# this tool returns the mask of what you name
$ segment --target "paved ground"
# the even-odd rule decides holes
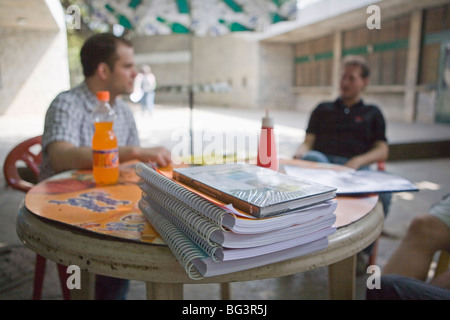
[[[394,197],[389,216],[386,221],[378,253],[377,264],[382,267],[398,244],[412,218],[417,215],[426,212],[431,204],[437,201],[444,195],[450,192],[450,158],[393,162],[387,162],[387,171],[400,175],[417,184],[421,191],[413,193],[398,193]],[[5,187],[3,175],[0,175],[0,268],[0,299],[17,300],[30,299],[31,295],[34,254],[22,246],[15,232],[15,221],[17,209],[24,197],[23,193]],[[238,283],[232,283],[232,299],[328,299],[327,288],[327,268],[320,268],[315,270],[281,278]],[[143,145],[154,145],[161,144],[172,147],[179,145],[189,131],[189,110],[185,107],[166,107],[158,106],[152,116],[142,115],[138,109],[133,106]],[[219,132],[237,131],[241,133],[259,131],[263,111],[223,109],[217,108],[195,108],[193,116],[196,133],[208,138]],[[0,116],[0,160],[2,164],[11,147],[27,137],[40,134],[42,130],[43,115],[25,114],[19,117],[15,115]],[[307,117],[296,112],[278,111],[273,113],[279,140],[279,148],[282,156],[291,157],[304,133]],[[393,142],[404,142],[446,140],[450,139],[450,126],[446,125],[409,124],[388,122],[388,139]],[[185,285],[185,299],[220,299],[219,285]],[[43,299],[62,299],[54,265],[49,261],[44,286]],[[145,288],[143,283],[133,280],[128,299],[145,299]],[[357,298],[364,299],[366,275],[358,277]]]

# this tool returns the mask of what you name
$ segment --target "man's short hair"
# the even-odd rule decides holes
[[[87,39],[82,48],[80,54],[81,61],[83,69],[83,73],[85,77],[89,77],[95,74],[96,69],[100,63],[105,62],[113,71],[115,62],[118,58],[116,51],[118,44],[121,43],[131,47],[133,44],[124,38],[116,36],[110,33],[99,33],[101,34],[96,34]]]
[[[344,59],[343,64],[344,68],[348,66],[356,66],[360,67],[361,72],[360,74],[363,79],[368,78],[370,75],[370,69],[366,61],[363,57],[359,56],[349,56]]]

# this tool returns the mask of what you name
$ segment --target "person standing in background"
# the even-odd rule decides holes
[[[147,111],[150,116],[152,114],[154,107],[155,97],[156,83],[156,79],[154,74],[153,74],[149,65],[143,65],[141,68],[140,73],[136,76],[135,81],[135,89],[133,93],[133,100],[140,102],[142,112],[144,115]]]

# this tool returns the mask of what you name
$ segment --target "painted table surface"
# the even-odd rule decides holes
[[[102,274],[123,278],[146,281],[148,298],[182,298],[182,283],[224,283],[276,277],[297,273],[328,265],[330,281],[330,298],[354,298],[355,255],[376,239],[381,232],[383,225],[383,214],[381,206],[376,195],[357,197],[337,197],[338,204],[335,211],[337,232],[329,237],[329,248],[323,251],[297,258],[239,272],[198,280],[190,279],[161,237],[147,221],[140,211],[137,204],[141,196],[141,191],[137,185],[138,178],[134,172],[135,163],[121,164],[120,180],[117,185],[100,187],[94,184],[91,171],[72,171],[63,173],[36,185],[27,193],[24,203],[20,208],[17,223],[17,233],[24,244],[37,253],[51,260],[64,265],[78,265],[86,275]],[[298,160],[284,162],[290,165],[325,167]],[[77,291],[76,296],[89,297],[92,289]],[[172,175],[170,168],[160,171],[168,176]]]

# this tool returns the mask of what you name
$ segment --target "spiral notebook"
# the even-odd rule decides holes
[[[144,215],[150,220],[152,215],[159,214],[170,222],[184,233],[192,242],[198,246],[209,256],[213,259],[218,262],[254,257],[282,250],[314,241],[331,234],[335,232],[335,228],[332,226],[335,220],[335,216],[331,214],[318,221],[304,225],[293,226],[284,230],[277,231],[272,234],[265,234],[243,235],[238,235],[233,239],[227,239],[225,245],[214,242],[213,237],[207,239],[203,238],[197,233],[185,225],[181,220],[177,219],[175,215],[171,214],[151,201],[147,201],[145,197],[139,201],[141,202],[140,207]]]
[[[140,208],[170,248],[179,262],[184,268],[191,279],[199,280],[205,277],[216,276],[249,269],[297,257],[326,249],[328,246],[328,236],[334,232],[334,228],[327,228],[318,232],[308,240],[300,241],[282,242],[265,252],[261,252],[259,247],[251,248],[246,252],[230,250],[229,255],[225,260],[220,254],[226,255],[225,250],[220,251],[218,246],[213,251],[201,247],[195,242],[182,230],[155,210],[154,211],[145,200],[141,199],[138,204]]]
[[[243,249],[256,247],[260,247],[261,251],[267,251],[271,248],[267,246],[286,241],[295,241],[300,242],[307,241],[317,236],[316,233],[328,229],[334,231],[332,228],[336,220],[336,216],[332,213],[326,214],[306,223],[290,226],[286,228],[269,232],[240,234],[221,229],[219,226],[209,226],[210,222],[205,219],[199,219],[195,216],[192,220],[188,218],[184,219],[179,213],[175,213],[167,209],[163,206],[159,205],[158,201],[144,194],[142,198],[145,207],[142,211],[145,216],[155,211],[170,221],[184,232],[196,243],[206,251],[210,251],[208,246],[213,246],[215,251],[218,247],[222,249]],[[193,213],[186,211],[187,216]],[[192,221],[198,220],[197,224]]]
[[[271,218],[261,219],[250,219],[241,217],[189,190],[160,173],[142,164],[137,164],[136,173],[141,179],[139,185],[143,192],[139,205],[140,209],[172,250],[179,261],[193,279],[200,276],[205,276],[204,272],[198,273],[198,267],[202,270],[219,268],[215,265],[225,263],[238,266],[254,265],[254,259],[262,263],[270,263],[280,258],[276,252],[283,252],[294,247],[303,246],[328,236],[335,232],[333,225],[335,220],[334,210],[336,207],[335,200],[312,208],[310,215],[306,209],[296,211],[293,215],[299,217],[303,214],[308,218],[295,219],[302,222],[296,225],[287,223],[294,220],[285,219],[289,215],[282,215]],[[223,225],[227,217],[234,217],[234,221],[246,220],[245,234],[238,234],[230,231]],[[220,273],[231,272],[237,267],[221,269]],[[257,225],[260,220],[265,220],[264,226]],[[263,260],[264,256],[271,256],[270,260]],[[276,223],[277,219],[281,219],[282,223]],[[270,222],[278,227],[270,227]],[[248,227],[256,223],[256,228]],[[215,262],[211,266],[207,267],[211,262]],[[192,265],[195,259],[196,265]]]
[[[282,214],[265,218],[257,218],[239,210],[230,205],[220,201],[173,180],[142,163],[136,165],[136,174],[142,179],[139,185],[144,192],[147,191],[154,192],[149,188],[158,189],[164,196],[160,198],[168,199],[167,195],[179,200],[190,208],[194,208],[194,214],[205,217],[222,228],[238,233],[259,233],[282,229],[295,224],[299,224],[307,222],[329,213],[333,213],[337,205],[336,199],[321,202],[314,205],[303,208],[298,208]]]
[[[142,198],[157,211],[190,235],[195,235],[210,244],[214,243],[227,248],[249,248],[259,241],[259,245],[266,245],[281,241],[290,239],[332,226],[336,219],[334,212],[337,205],[336,199],[321,206],[314,207],[309,210],[305,209],[293,212],[291,218],[288,214],[262,219],[245,219],[238,217],[187,189],[154,170],[144,165],[138,165],[136,171],[142,179],[138,184],[142,191]],[[247,228],[242,228],[242,232],[236,232],[232,229],[228,229],[221,221],[225,221],[227,217],[234,217],[237,221],[242,220],[247,221]],[[260,220],[264,221],[265,227],[261,229]]]

